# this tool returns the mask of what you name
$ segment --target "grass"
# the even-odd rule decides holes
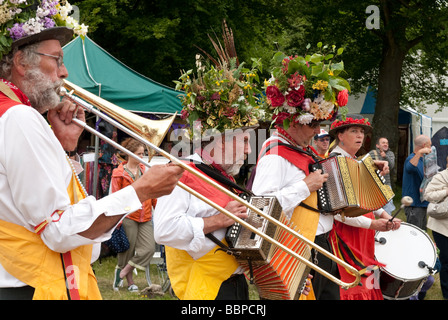
[[[177,300],[177,298],[168,291],[162,296],[147,297],[138,293],[127,292],[126,281],[124,281],[124,287],[118,291],[114,291],[112,287],[113,284],[114,272],[117,261],[116,257],[110,256],[111,257],[104,258],[94,263],[93,267],[98,280],[99,287],[104,300]],[[435,281],[433,285],[427,293],[425,300],[444,300],[441,291],[439,274],[434,275]],[[141,290],[149,286],[145,276],[145,272],[139,270],[136,275],[134,273],[134,280],[139,289]],[[162,280],[156,262],[150,266],[151,282],[155,284],[162,284]],[[401,193],[401,188],[396,188],[394,202],[397,209],[400,207]],[[256,289],[252,284],[250,287],[250,296],[251,300],[258,300],[258,295]],[[398,214],[397,218],[398,218],[405,222],[406,218],[403,211]],[[432,234],[431,230],[427,231],[432,239]]]
[[[158,296],[148,297],[138,293],[129,292],[127,289],[127,284],[125,280],[122,288],[117,291],[113,291],[113,284],[114,272],[118,258],[111,256],[95,262],[93,266],[94,271],[97,278],[100,291],[104,300],[178,300],[168,289],[163,296]],[[162,275],[157,265],[157,260],[150,267],[150,275],[151,283],[162,285],[164,280]],[[144,271],[137,271],[137,275],[135,272],[133,278],[136,285],[142,290],[149,286]],[[258,300],[258,295],[254,286],[250,284],[250,300]]]

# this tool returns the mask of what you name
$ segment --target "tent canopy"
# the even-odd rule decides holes
[[[64,63],[69,73],[67,80],[100,97],[129,111],[144,113],[171,114],[181,111],[182,107],[179,97],[183,93],[156,82],[142,75],[128,67],[112,56],[86,36],[84,40],[78,37],[63,47],[64,55]]]

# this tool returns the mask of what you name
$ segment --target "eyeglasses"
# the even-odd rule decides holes
[[[320,142],[326,141],[330,141],[330,138],[328,137],[324,138],[318,138],[318,141],[322,141]]]
[[[59,56],[43,53],[37,52],[33,52],[36,54],[49,57],[54,58],[56,60],[58,68],[59,68],[64,64],[63,60],[63,56]]]

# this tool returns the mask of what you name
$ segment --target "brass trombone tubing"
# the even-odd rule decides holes
[[[242,204],[278,227],[282,228],[321,253],[350,271],[355,276],[355,280],[350,283],[343,282],[329,273],[293,251],[274,239],[260,231],[240,218],[215,203],[181,182],[176,183],[178,186],[198,198],[242,225],[272,244],[276,245],[289,254],[345,289],[356,286],[360,280],[360,273],[353,267],[344,261],[335,256],[274,218],[264,213],[260,210],[246,201],[220,185],[207,176],[197,170],[193,169],[189,166],[164,150],[156,146],[121,124],[107,115],[99,111],[91,104],[73,95],[73,92],[66,92],[65,96],[87,111],[95,114],[137,140],[148,146],[177,165],[181,167]],[[151,165],[114,141],[89,126],[84,122],[73,117],[73,122],[93,134],[144,164],[144,165],[151,168]]]

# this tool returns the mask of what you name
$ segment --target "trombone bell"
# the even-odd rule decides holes
[[[64,86],[67,91],[71,92],[75,95],[96,107],[101,111],[107,114],[149,141],[154,145],[159,146],[162,142],[173,122],[177,113],[170,117],[160,120],[150,120],[133,113],[114,104],[66,80],[64,80]],[[149,153],[150,157],[155,153],[151,148]]]

